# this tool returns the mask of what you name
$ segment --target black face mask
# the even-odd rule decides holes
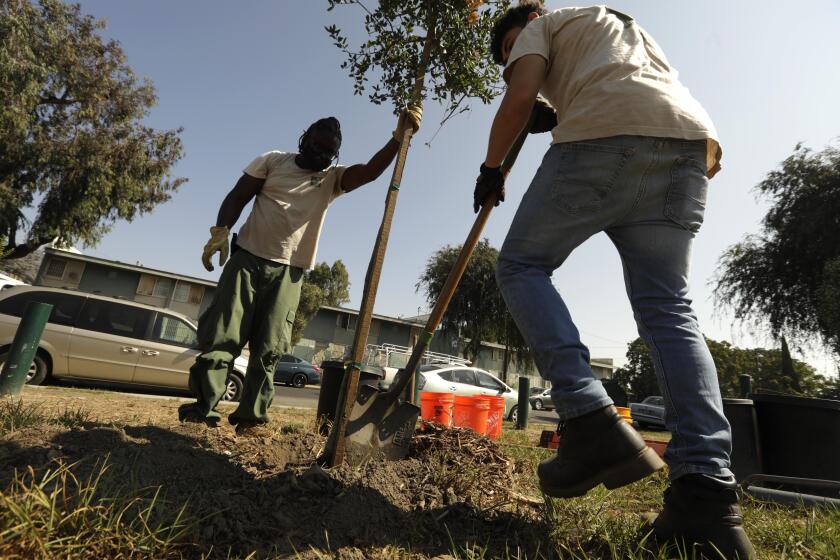
[[[300,163],[303,168],[314,171],[321,171],[327,168],[336,157],[328,154],[312,153],[301,150],[300,155]]]
[[[339,153],[334,153],[330,150],[324,150],[320,148],[305,135],[301,141],[299,147],[299,162],[303,168],[315,171],[321,171],[329,167],[332,162],[337,159]]]

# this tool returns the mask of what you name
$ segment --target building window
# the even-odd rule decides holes
[[[162,342],[191,348],[197,346],[197,335],[195,329],[180,319],[166,315],[160,314],[155,327],[154,338]]]
[[[153,295],[157,297],[168,298],[172,292],[173,286],[173,280],[168,278],[157,278],[156,281],[153,293]]]
[[[173,300],[179,302],[188,302],[190,298],[190,293],[191,285],[184,282],[178,281],[175,286]]]
[[[45,272],[45,276],[53,278],[62,279],[65,271],[67,262],[62,259],[51,259],[47,266]]]
[[[204,287],[196,285],[191,285],[189,292],[189,303],[195,305],[200,305],[204,294]]]
[[[342,313],[337,316],[337,327],[347,330],[355,330],[357,321],[357,316],[348,314]]]

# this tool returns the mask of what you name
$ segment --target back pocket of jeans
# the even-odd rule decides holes
[[[708,182],[704,166],[692,157],[682,156],[676,159],[671,168],[671,181],[666,196],[664,215],[679,226],[694,233],[698,232],[703,222],[707,198]]]
[[[635,149],[588,142],[577,142],[562,145],[562,150],[552,195],[553,200],[567,213],[574,214],[594,212],[601,208],[604,200],[612,190],[629,158],[633,155]]]

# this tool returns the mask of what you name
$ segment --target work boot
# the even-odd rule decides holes
[[[734,479],[727,480],[701,474],[687,474],[673,481],[664,494],[664,506],[661,512],[644,530],[649,534],[645,548],[676,547],[686,552],[688,558],[712,560],[755,560],[756,553],[742,525],[741,511],[738,504],[737,485]]]
[[[180,405],[178,411],[179,421],[187,423],[196,423],[205,424],[209,427],[216,428],[218,424],[218,418],[212,416],[210,417],[205,417],[194,403]]]
[[[556,456],[541,462],[537,469],[541,490],[549,496],[566,498],[581,496],[602,482],[610,490],[639,480],[663,468],[665,464],[654,451],[648,448],[639,434],[621,418],[614,406],[610,405],[579,417],[567,420],[562,427]]]
[[[242,421],[236,424],[235,432],[237,436],[247,438],[261,438],[270,437],[273,435],[270,429],[268,428],[266,423],[261,422]]]

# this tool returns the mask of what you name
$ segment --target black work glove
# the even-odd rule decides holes
[[[491,168],[482,164],[480,168],[480,174],[477,179],[474,194],[474,212],[478,213],[487,198],[492,194],[497,194],[495,206],[498,206],[504,199],[504,177],[499,167]]]
[[[557,116],[555,111],[551,105],[543,98],[537,97],[533,110],[537,113],[529,131],[532,135],[551,131],[557,124]]]

